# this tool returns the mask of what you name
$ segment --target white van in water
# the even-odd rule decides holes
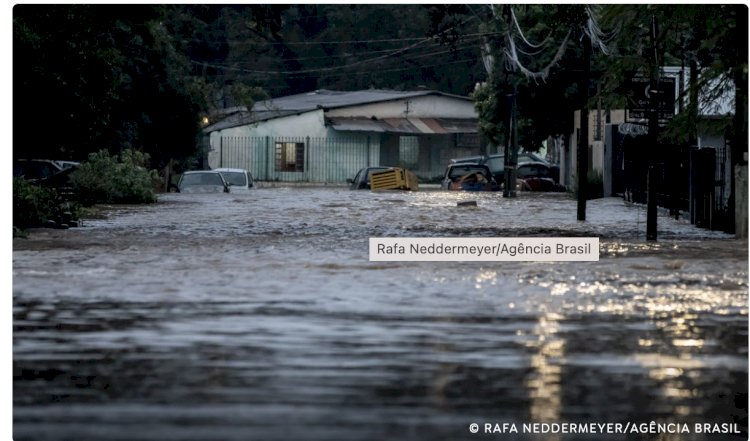
[[[252,176],[249,172],[243,169],[235,168],[218,168],[213,170],[220,173],[229,186],[231,192],[242,192],[253,188],[254,184]]]

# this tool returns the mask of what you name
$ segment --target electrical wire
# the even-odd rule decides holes
[[[379,69],[375,71],[371,69],[351,72],[331,73],[325,73],[321,75],[297,74],[290,74],[285,78],[298,80],[305,79],[318,79],[320,80],[348,76],[353,76],[376,75],[383,72],[393,72],[414,70],[445,66],[463,63],[478,62],[477,57],[471,57],[450,61],[424,65],[418,65],[406,67],[396,68]],[[267,79],[275,75],[265,72],[241,72],[240,78]]]
[[[514,23],[517,30],[523,42],[533,49],[540,49],[544,47],[547,43],[552,34],[552,32],[539,44],[534,44],[528,41],[523,32],[517,19],[512,6],[509,7],[512,21]]]
[[[424,40],[426,37],[411,37],[409,38],[379,39],[363,40],[322,41],[286,42],[278,42],[238,40],[227,40],[226,43],[234,45],[255,45],[259,44],[280,45],[290,46],[299,45],[309,46],[316,45],[341,44],[366,44],[375,43],[396,42],[419,41]],[[462,35],[462,37],[476,37],[496,35],[502,34],[502,32],[481,32]],[[178,39],[181,43],[204,42],[202,39]],[[427,37],[429,39],[453,29],[453,27],[437,34],[432,37]],[[469,20],[475,17],[471,17],[458,25],[463,25]]]
[[[281,75],[279,74],[294,76],[302,74],[328,71],[332,69],[319,70],[313,69],[294,71],[270,71],[247,69],[240,67],[201,62],[192,60],[190,60],[191,63],[203,66],[222,70],[226,70],[246,73],[266,75]],[[409,60],[421,59],[449,53],[456,53],[451,49],[446,50],[411,56]],[[470,46],[466,46],[466,47],[458,50],[462,51],[473,48]],[[347,66],[341,66],[341,68],[355,65],[351,64]],[[379,71],[386,71],[388,70],[379,69]]]
[[[347,54],[313,57],[302,57],[284,58],[284,61],[306,61],[313,60],[345,58],[354,56],[355,54],[348,53]],[[461,50],[470,47],[474,44],[472,41],[477,40],[482,37],[474,37],[463,42],[455,47]],[[387,53],[392,51],[394,49],[387,49],[384,50],[357,52],[356,55],[375,54]],[[432,43],[429,45],[422,48],[429,48],[446,47],[438,43]],[[212,63],[216,65],[226,65],[226,63]],[[253,63],[253,61],[247,61],[247,63]]]
[[[606,55],[609,55],[609,51],[603,39],[605,34],[601,29],[597,21],[591,6],[586,6],[586,13],[588,17],[584,31],[590,39],[592,43],[592,47],[598,47],[601,52]],[[611,38],[613,37],[614,33]]]
[[[446,33],[476,18],[472,16],[452,27],[442,31],[430,37],[425,38],[413,44],[403,47],[384,55],[339,66],[311,69],[307,69],[292,71],[255,71],[258,73],[264,73],[278,75],[286,75],[298,73],[318,73],[334,71],[351,67],[365,64],[389,58],[393,56],[401,54],[426,43],[433,40],[438,36]],[[220,66],[215,66],[208,63],[200,62],[194,60],[190,60],[191,63],[216,68],[223,68]],[[247,70],[236,68],[227,68],[229,70],[238,70],[248,72],[254,72],[251,70]]]
[[[504,51],[505,54],[508,60],[524,74],[527,78],[531,78],[535,80],[540,79],[546,81],[550,71],[560,60],[564,54],[572,31],[569,30],[566,36],[551,61],[542,69],[540,71],[534,72],[522,65],[518,57],[515,42],[510,34],[508,34],[508,46]]]

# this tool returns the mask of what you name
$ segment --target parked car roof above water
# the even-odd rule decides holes
[[[220,172],[213,170],[206,170],[204,171],[190,171],[183,173],[178,184],[178,191],[186,193],[202,193],[229,192],[229,187]]]
[[[247,170],[238,168],[218,168],[213,170],[221,173],[227,184],[230,188],[230,191],[241,191],[253,188],[254,184],[252,175]]]
[[[482,162],[486,157],[483,155],[478,155],[474,156],[471,156],[456,158],[451,159],[450,162],[451,164],[460,163],[474,163],[481,164]]]
[[[518,164],[517,171],[517,176],[516,189],[524,191],[553,191],[557,192],[566,191],[565,187],[557,183],[554,179],[554,172],[553,167],[543,163],[537,162],[525,162]]]
[[[48,178],[62,171],[63,167],[58,164],[57,161],[40,159],[19,159],[14,161],[13,176],[23,177],[27,180],[36,180]]]
[[[445,190],[482,191],[495,191],[499,190],[499,186],[493,177],[489,169],[485,164],[468,163],[457,163],[451,164],[447,167],[440,187]]]

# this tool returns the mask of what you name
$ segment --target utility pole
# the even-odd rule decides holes
[[[510,98],[509,129],[505,132],[510,136],[506,141],[506,146],[504,162],[504,177],[505,183],[503,196],[513,198],[517,197],[516,190],[518,151],[518,137],[517,120],[518,116],[517,105],[517,87],[512,74],[511,78],[512,86],[512,90]]]
[[[504,148],[503,167],[504,171],[503,180],[503,197],[510,197],[510,190],[511,190],[509,170],[510,170],[510,156],[512,129],[511,130],[512,120],[512,93],[505,93],[505,105],[508,117],[507,116],[504,132]],[[509,80],[509,73],[506,69],[505,77],[507,83]]]
[[[648,140],[655,152],[659,152],[658,138],[659,122],[659,81],[661,72],[657,47],[657,36],[658,30],[656,17],[652,14],[651,31],[650,35],[651,43],[651,63],[649,89],[649,131]],[[646,237],[648,241],[657,241],[657,214],[656,185],[658,177],[658,170],[654,160],[655,154],[650,154],[647,161],[648,165],[647,178],[647,198]]]
[[[518,117],[517,106],[517,87],[515,75],[515,66],[506,71],[506,80],[511,84],[511,93],[508,101],[509,115],[505,133],[506,133],[504,163],[504,184],[503,197],[516,198],[516,192],[517,168],[518,146],[518,140],[517,121]],[[511,5],[505,5],[505,12],[506,20],[509,27],[512,25],[512,14],[510,9]]]
[[[583,76],[581,92],[582,94],[582,104],[581,108],[579,136],[577,150],[577,220],[582,221],[586,221],[586,207],[588,192],[588,153],[589,113],[588,107],[589,91],[590,66],[591,50],[591,41],[589,36],[584,33],[583,38]]]

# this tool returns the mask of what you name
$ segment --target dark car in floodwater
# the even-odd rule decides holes
[[[383,171],[392,169],[392,167],[382,166],[376,166],[372,167],[368,167],[360,169],[353,179],[347,179],[347,181],[350,185],[350,190],[370,190],[370,186],[371,174],[374,172]]]
[[[455,163],[449,165],[446,169],[444,176],[441,182],[441,187],[444,190],[459,191],[498,191],[500,187],[493,177],[488,167],[485,165],[474,163]]]
[[[220,172],[212,170],[204,171],[189,171],[184,173],[181,177],[178,184],[178,191],[182,193],[212,193],[229,192],[229,187],[227,183]]]
[[[43,187],[57,189],[59,193],[70,197],[74,191],[71,185],[70,177],[72,173],[76,171],[80,163],[73,161],[67,161],[40,159],[18,159],[14,161],[13,172],[14,177],[19,177],[29,182],[39,185]]]
[[[496,182],[502,184],[504,180],[504,168],[505,154],[493,154],[486,156],[482,155],[465,157],[452,159],[450,163],[476,163],[488,166]],[[551,163],[538,154],[531,152],[518,152],[517,164],[530,163],[530,162],[545,164],[549,170],[549,176],[555,183],[559,182],[559,166]]]
[[[66,171],[71,172],[81,163],[78,162],[41,159],[18,159],[14,161],[13,175],[16,177],[22,177],[28,181],[42,183],[53,178],[57,175]]]
[[[551,167],[545,164],[538,162],[527,162],[518,164],[517,169],[517,190],[526,191],[566,191],[566,188],[555,181],[553,177],[553,171]]]

